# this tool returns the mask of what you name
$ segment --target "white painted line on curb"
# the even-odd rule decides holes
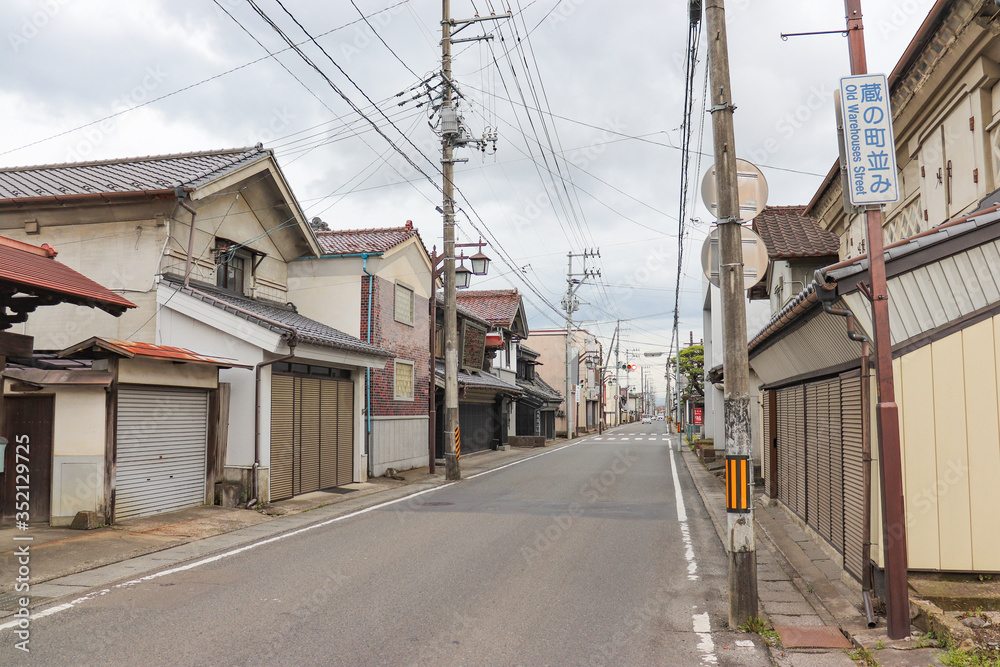
[[[715,649],[711,634],[711,625],[708,612],[701,613],[692,616],[694,632],[698,635],[701,640],[696,647],[702,652],[701,664],[717,664],[718,660],[714,652]]]
[[[252,543],[187,564],[147,575],[87,594],[70,602],[52,607],[36,613],[32,612],[30,618],[34,620],[55,614],[111,592],[115,589],[128,587],[175,573],[190,570],[244,552],[325,526],[405,501],[430,492],[439,490],[455,484],[455,482],[449,482],[444,484],[358,510],[295,530]],[[20,620],[0,624],[0,631],[18,626]]]
[[[669,450],[670,452],[671,473],[675,491],[675,502],[677,509],[678,523],[680,527],[682,539],[685,547],[685,555],[688,565],[688,579],[692,581],[696,581],[700,578],[697,574],[697,563],[694,552],[693,545],[687,520],[687,516],[683,496],[677,471],[677,467],[673,450]]]

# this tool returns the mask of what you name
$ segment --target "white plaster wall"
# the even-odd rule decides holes
[[[288,299],[295,304],[299,312],[303,315],[361,339],[361,301],[363,269],[362,258],[348,258],[338,259],[328,258],[324,259],[305,259],[294,261],[288,265],[289,277]],[[373,263],[370,257],[369,264]]]
[[[191,363],[182,363],[178,364],[168,361],[137,357],[132,359],[120,359],[119,364],[119,373],[118,378],[120,383],[187,387],[209,389],[217,389],[217,367],[209,364]]]

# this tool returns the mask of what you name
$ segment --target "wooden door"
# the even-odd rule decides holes
[[[49,522],[50,516],[54,407],[54,396],[6,396],[3,401],[4,415],[3,424],[4,436],[8,441],[4,456],[4,473],[0,474],[2,487],[0,495],[0,521],[9,522],[15,519],[18,503],[28,499],[28,519],[32,522]],[[27,475],[17,473],[17,464],[27,464]]]

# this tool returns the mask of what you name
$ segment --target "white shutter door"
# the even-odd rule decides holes
[[[207,443],[208,395],[204,390],[168,387],[151,387],[122,385],[118,393],[117,460],[115,487],[115,520],[120,520],[174,510],[201,504],[205,501],[205,486]]]

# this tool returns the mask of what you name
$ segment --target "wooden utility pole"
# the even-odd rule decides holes
[[[884,257],[884,244],[881,206],[868,206],[865,211],[874,337],[874,349],[878,402],[876,407],[881,490],[888,636],[893,639],[901,639],[910,635],[910,625],[907,568],[907,544],[902,480],[898,410],[894,397],[894,390],[887,282]],[[852,75],[867,74],[867,66],[861,0],[845,0],[851,70]],[[869,569],[870,562],[862,565]]]
[[[729,624],[733,630],[757,615],[758,605],[752,486],[749,374],[741,232],[733,116],[734,109],[730,79],[724,0],[704,0],[709,59],[710,93],[718,203],[720,252],[720,278],[725,379],[724,404],[726,452],[729,573]]]
[[[442,0],[442,90],[441,119],[443,193],[444,288],[445,378],[445,400],[444,411],[446,480],[461,480],[460,459],[460,434],[458,396],[457,308],[455,270],[454,171],[453,149],[457,146],[465,146],[469,141],[464,134],[457,111],[453,105],[453,90],[451,52],[452,44],[491,38],[487,36],[454,39],[453,34],[475,23],[509,18],[512,13],[458,20],[452,19],[450,13],[450,0]],[[460,26],[453,33],[452,26]]]

